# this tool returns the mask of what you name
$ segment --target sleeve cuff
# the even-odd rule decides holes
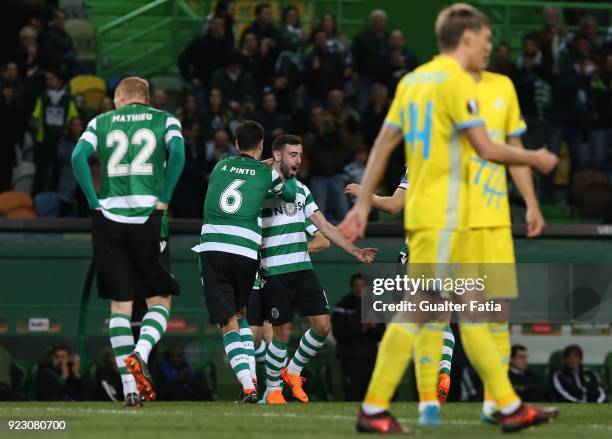
[[[518,137],[522,135],[526,132],[527,128],[528,127],[521,127],[511,132],[506,136],[509,137]]]
[[[401,126],[398,124],[389,120],[385,120],[383,124],[384,125],[388,126],[395,129],[399,131],[401,131]]]
[[[483,119],[474,119],[476,120],[472,120],[461,123],[456,124],[456,128],[460,130],[462,130],[476,126],[483,125],[486,123]]]

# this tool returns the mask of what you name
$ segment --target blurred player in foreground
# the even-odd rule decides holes
[[[463,245],[467,239],[469,203],[468,196],[468,170],[471,146],[482,159],[512,165],[529,165],[547,174],[558,164],[558,158],[546,150],[528,151],[492,142],[479,115],[476,84],[465,70],[478,67],[491,50],[491,24],[485,15],[469,5],[455,4],[443,10],[436,20],[436,35],[441,54],[401,80],[385,122],[375,142],[366,168],[361,195],[340,226],[347,237],[354,239],[363,236],[372,193],[394,148],[404,137],[411,183],[408,187],[405,214],[405,227],[411,246],[408,264],[454,264],[466,261]],[[388,411],[390,400],[410,359],[412,347],[419,336],[417,356],[430,359],[422,368],[419,375],[419,426],[436,426],[440,424],[437,394],[437,372],[444,323],[432,322],[421,327],[408,317],[397,314],[393,324],[389,325],[381,344],[375,370],[357,422],[359,431],[374,431],[382,433],[407,432]],[[487,325],[471,322],[471,316],[461,315],[461,336],[469,359],[493,395],[500,413],[499,421],[504,431],[513,431],[547,421],[558,413],[524,405],[514,391],[501,362]]]

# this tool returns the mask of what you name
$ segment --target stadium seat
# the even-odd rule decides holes
[[[65,23],[65,29],[72,39],[75,47],[78,58],[83,61],[91,61],[95,60],[96,53],[95,42],[95,38],[96,36],[94,27],[88,20],[82,19],[68,19]]]
[[[0,217],[17,219],[36,218],[37,214],[34,208],[34,204],[31,198],[28,194],[15,191],[6,191],[0,194]]]
[[[73,96],[77,94],[83,94],[85,98],[85,102],[88,107],[95,109],[99,108],[102,99],[106,96],[107,88],[106,82],[100,77],[92,75],[78,75],[70,80],[70,89]]]
[[[34,204],[39,216],[43,218],[55,218],[59,216],[59,198],[57,192],[43,192],[36,195],[34,199]]]
[[[604,173],[592,170],[582,170],[574,174],[572,181],[572,189],[570,193],[570,202],[578,208],[580,217],[591,218],[601,217],[606,210],[610,206],[612,197],[612,190],[607,177]]]

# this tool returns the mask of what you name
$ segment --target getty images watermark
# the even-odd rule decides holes
[[[386,294],[393,294],[414,299],[419,292],[432,294],[431,300],[424,298],[417,300],[411,300],[401,299],[397,302],[391,301],[390,303],[382,299],[372,301],[372,309],[376,312],[415,312],[419,311],[426,312],[502,312],[501,304],[493,300],[470,300],[465,303],[453,300],[445,300],[453,295],[463,296],[467,293],[476,293],[485,294],[487,274],[480,278],[428,277],[424,275],[415,278],[408,275],[397,274],[393,277],[382,277],[374,278],[372,282],[372,295],[379,296]]]
[[[364,266],[362,273],[365,280],[361,303],[361,317],[363,323],[387,323],[393,321],[419,323],[439,319],[459,322],[508,321],[515,323],[608,323],[612,321],[612,264],[537,263],[505,264],[432,264],[409,265],[376,263]]]

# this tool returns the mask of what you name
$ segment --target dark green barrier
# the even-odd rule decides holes
[[[108,301],[98,299],[91,268],[91,247],[87,220],[53,221],[0,221],[0,344],[5,345],[22,364],[28,365],[38,360],[44,351],[55,342],[62,341],[78,346],[85,363],[92,360],[100,349],[108,344],[106,320],[110,314]],[[202,366],[222,348],[217,329],[209,324],[203,300],[196,256],[190,249],[198,240],[200,221],[177,221],[172,224],[171,253],[173,270],[182,287],[182,294],[173,300],[172,319],[163,345],[178,342],[185,346],[187,355],[195,367]],[[517,258],[520,262],[612,262],[612,226],[559,226],[548,228],[546,237],[536,240],[520,239],[522,231],[517,229],[518,236],[515,242]],[[357,262],[336,247],[312,256],[316,270],[332,306],[348,291],[348,279],[361,268]],[[367,240],[358,245],[379,248],[378,260],[382,262],[394,262],[402,245],[401,226],[397,224],[381,224],[370,227]],[[333,372],[328,370],[333,351],[329,349],[328,359],[320,363],[318,379],[323,380],[322,375]]]

